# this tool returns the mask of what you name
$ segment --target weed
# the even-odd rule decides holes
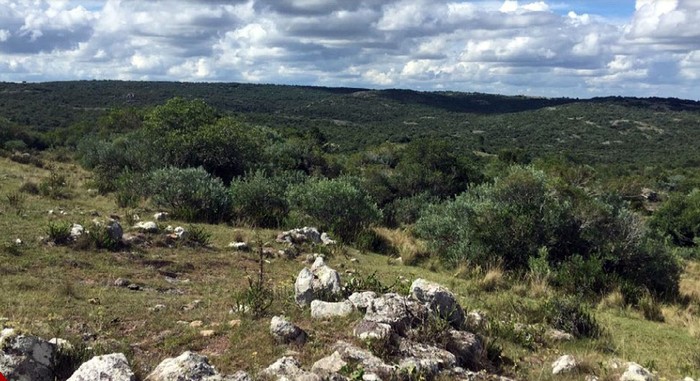
[[[120,245],[120,241],[114,239],[109,226],[105,224],[93,224],[92,228],[86,232],[87,234],[82,236],[87,236],[91,245],[97,249],[116,250]]]
[[[60,245],[68,244],[71,240],[71,230],[72,226],[70,223],[66,223],[58,222],[54,223],[50,222],[48,225],[46,232],[49,240],[55,244]]]
[[[206,247],[210,244],[211,234],[202,227],[198,227],[194,225],[190,225],[187,230],[188,233],[185,244],[189,246],[196,247]]]
[[[660,304],[653,296],[646,292],[639,300],[637,306],[641,311],[645,319],[652,321],[659,322],[664,322],[664,316]]]
[[[494,291],[502,287],[505,283],[505,279],[504,271],[499,267],[493,267],[489,269],[480,283],[480,287],[485,291],[489,292]]]
[[[235,292],[233,297],[235,305],[234,310],[242,313],[249,314],[255,318],[263,317],[267,311],[272,305],[275,300],[275,295],[273,289],[266,284],[265,278],[263,244],[259,241],[258,250],[258,257],[259,267],[257,279],[254,279],[249,276],[247,277],[248,285],[245,289]]]
[[[25,193],[33,195],[38,195],[40,192],[39,186],[37,183],[30,181],[26,181],[20,186],[19,191]]]
[[[602,328],[598,323],[588,307],[572,297],[563,298],[556,297],[549,300],[544,306],[546,322],[556,328],[572,334],[577,337],[584,337],[595,338],[600,336],[602,332]]]
[[[41,195],[55,199],[66,199],[71,198],[71,194],[69,190],[69,186],[65,175],[52,171],[48,177],[42,180],[38,186],[39,192]]]
[[[398,281],[390,285],[385,285],[380,281],[375,272],[365,276],[359,273],[355,273],[351,275],[342,287],[343,293],[346,297],[356,292],[369,291],[373,291],[379,294],[382,294],[395,291]]]
[[[24,211],[24,205],[26,200],[26,196],[21,193],[17,192],[13,192],[6,195],[5,198],[5,202],[10,208],[14,209],[16,214],[19,215]]]

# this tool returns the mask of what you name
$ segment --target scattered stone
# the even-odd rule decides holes
[[[203,321],[199,320],[197,320],[190,322],[189,325],[192,328],[198,328],[203,326]]]
[[[311,243],[321,243],[321,235],[317,229],[313,227],[304,227],[282,232],[277,236],[276,241],[282,243],[286,242],[293,244],[299,244],[308,242]]]
[[[82,225],[78,224],[73,224],[71,228],[70,235],[71,239],[75,240],[84,234],[85,229]]]
[[[127,286],[128,289],[133,291],[137,291],[141,290],[141,286],[137,285],[139,284],[132,283]]]
[[[330,378],[333,374],[340,372],[348,363],[342,359],[339,353],[336,351],[332,353],[332,354],[317,361],[312,365],[311,371],[324,379]]]
[[[125,278],[117,278],[114,283],[114,286],[117,287],[126,287],[130,285],[131,283],[131,281]]]
[[[586,375],[584,381],[599,381],[599,378],[597,376],[593,375]],[[685,379],[684,381],[686,381]]]
[[[293,380],[316,381],[321,381],[320,377],[312,373],[304,371],[301,367],[300,363],[292,357],[286,356],[279,359],[261,372],[264,377],[269,377],[273,379],[283,380],[286,379]]]
[[[552,328],[549,328],[545,333],[545,338],[550,341],[553,342],[571,341],[574,338],[572,334],[556,329]]]
[[[122,237],[122,239],[125,244],[134,245],[140,245],[146,242],[147,238],[146,235],[140,232],[131,232],[129,233],[125,233]]]
[[[324,245],[328,246],[329,245],[333,245],[337,244],[337,242],[329,237],[329,235],[325,232],[321,234],[320,239],[323,244]]]
[[[342,359],[347,362],[356,364],[365,370],[365,375],[372,373],[376,374],[381,379],[391,379],[395,369],[391,366],[384,363],[381,359],[370,352],[343,341],[338,341],[333,347],[332,349],[338,352]]]
[[[570,355],[564,355],[559,357],[556,361],[552,363],[552,374],[556,375],[564,373],[568,373],[572,371],[577,368],[578,364],[574,357]]]
[[[377,294],[372,291],[366,291],[362,292],[356,292],[352,294],[347,299],[353,304],[355,308],[361,311],[366,311],[370,304],[373,299],[377,298]]]
[[[167,212],[158,212],[154,214],[153,217],[156,221],[164,221],[168,219],[169,215]]]
[[[353,330],[354,336],[362,340],[374,339],[377,340],[384,340],[390,337],[392,330],[389,324],[373,322],[373,321],[362,320],[357,324]]]
[[[350,315],[353,311],[353,305],[350,301],[334,302],[327,302],[319,300],[315,300],[311,302],[311,318],[324,319],[336,317],[344,317]]]
[[[297,277],[295,284],[295,298],[298,305],[305,306],[309,304],[314,300],[333,297],[341,292],[340,279],[339,274],[333,269],[325,265],[325,263],[322,257],[317,257],[311,269],[303,268]]]
[[[19,245],[18,246],[23,244],[23,242],[20,238],[16,238],[14,242],[15,245]]]
[[[435,375],[441,371],[453,368],[457,365],[457,359],[453,354],[443,349],[433,346],[416,342],[406,339],[400,339],[398,349],[404,359],[400,363],[401,368],[403,364],[414,368],[420,374]]]
[[[694,379],[688,376],[684,377],[683,381],[695,381]]]
[[[228,325],[233,328],[241,325],[241,320],[239,319],[233,319],[228,322]]]
[[[159,230],[158,226],[155,222],[151,221],[141,221],[134,225],[134,229],[147,233],[157,233]]]
[[[249,251],[250,249],[249,245],[245,242],[232,242],[228,244],[228,247],[234,249],[232,250],[241,251]]]
[[[275,316],[271,319],[270,328],[270,332],[273,337],[278,343],[287,344],[294,344],[300,346],[305,345],[308,335],[304,330],[290,322],[283,316]]]
[[[463,324],[465,319],[463,310],[452,293],[444,287],[436,283],[419,278],[414,281],[410,288],[411,295],[417,300],[425,304],[429,311],[438,313],[442,317],[448,320],[454,328],[460,328]]]
[[[24,335],[18,335],[14,329],[3,329],[0,333],[0,347],[2,350],[0,353],[0,372],[9,380],[53,381],[56,355],[56,346],[43,339],[34,336]]]
[[[185,311],[190,311],[195,309],[201,305],[202,301],[198,299],[189,303],[182,307],[182,310]]]
[[[488,321],[482,312],[478,311],[472,311],[466,314],[466,322],[467,326],[475,328],[481,328],[485,327]]]
[[[636,363],[632,362],[627,363],[627,368],[620,378],[620,381],[656,381],[657,377],[648,370]]]
[[[252,381],[252,379],[250,375],[244,371],[239,371],[227,377],[222,381]]]
[[[48,341],[48,342],[54,345],[59,352],[66,353],[72,352],[74,348],[72,344],[68,341],[64,339],[60,338],[53,338]]]
[[[144,381],[162,381],[185,380],[214,380],[213,376],[218,376],[216,369],[209,364],[207,357],[188,351],[175,358],[169,358],[163,361],[146,377]]]
[[[200,333],[201,336],[206,337],[210,337],[214,335],[215,333],[215,331],[213,330],[201,330]]]
[[[122,240],[123,234],[123,230],[120,224],[117,220],[113,219],[109,221],[108,221],[106,225],[106,230],[109,237],[115,242],[119,242]]]
[[[156,305],[148,309],[151,311],[158,312],[158,311],[162,311],[166,309],[166,306],[163,304],[156,304]]]
[[[131,369],[125,356],[121,353],[115,353],[107,355],[97,356],[82,364],[67,381],[91,381],[98,380],[121,381],[135,381],[136,377]]]

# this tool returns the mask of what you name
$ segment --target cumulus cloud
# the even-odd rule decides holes
[[[700,98],[700,0],[637,0],[627,17],[607,15],[604,3],[583,9],[562,2],[523,0],[359,0],[355,1],[337,0],[211,0],[203,1],[173,0],[134,1],[126,0],[0,0],[0,81],[108,78],[191,81],[244,81],[335,86],[404,87],[429,90],[444,89],[555,96],[628,95],[668,95]]]

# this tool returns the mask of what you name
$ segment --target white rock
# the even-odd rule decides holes
[[[189,234],[183,227],[179,226],[174,229],[174,233],[178,239],[185,239],[187,238]]]
[[[638,364],[633,362],[627,363],[627,368],[620,378],[620,381],[654,381],[658,378],[648,370]]]
[[[316,374],[322,377],[329,377],[331,374],[340,372],[347,364],[347,362],[343,360],[339,353],[336,351],[332,353],[332,354],[317,361],[312,365],[311,371]]]
[[[410,288],[410,292],[413,298],[424,304],[430,311],[435,312],[449,321],[454,327],[459,328],[464,322],[465,318],[464,311],[452,293],[446,288],[437,283],[418,278],[414,281]]]
[[[155,222],[151,221],[141,221],[134,225],[134,229],[136,229],[143,232],[150,233],[157,233],[159,230],[158,226]]]
[[[263,376],[270,377],[274,379],[281,380],[287,379],[292,380],[319,381],[322,379],[315,374],[304,371],[301,367],[300,363],[294,358],[289,356],[286,356],[279,359],[261,372]]]
[[[365,291],[363,292],[356,292],[350,295],[347,299],[359,310],[366,310],[370,304],[373,299],[377,298],[377,294],[372,291]]]
[[[313,300],[340,294],[341,290],[340,279],[338,272],[325,265],[322,257],[318,257],[310,269],[306,268],[302,269],[298,275],[295,282],[295,299],[297,303],[302,306],[306,306]]]
[[[218,374],[215,368],[209,364],[207,357],[188,351],[175,358],[169,358],[163,361],[146,377],[144,381],[162,381],[185,380],[205,380],[212,376],[217,376]]]
[[[20,238],[16,238],[14,242],[16,246],[17,245],[22,245],[23,243],[23,242]]]
[[[83,226],[79,224],[73,224],[71,228],[70,235],[72,239],[76,239],[81,236],[84,232],[85,231]]]
[[[169,214],[166,212],[158,212],[154,214],[153,217],[156,221],[164,221],[168,219]]]
[[[552,374],[557,375],[562,373],[566,373],[570,372],[576,368],[578,364],[573,356],[569,355],[563,355],[556,360],[552,365]]]
[[[228,247],[238,251],[247,251],[250,249],[249,245],[245,242],[232,242],[228,244]]]
[[[275,316],[271,319],[270,328],[270,333],[277,342],[285,344],[293,343],[297,345],[302,345],[306,342],[307,336],[306,332],[286,319],[284,316]]]
[[[125,356],[119,352],[107,355],[99,356],[94,357],[80,366],[67,381],[91,381],[98,380],[121,381],[135,381],[136,377],[131,369]]]
[[[334,302],[327,302],[319,300],[313,300],[311,303],[311,318],[324,319],[336,317],[344,317],[350,315],[353,311],[354,306],[350,301]]]
[[[61,352],[65,353],[73,351],[74,348],[72,344],[68,341],[64,339],[60,338],[53,338],[49,340],[49,343],[55,345],[57,349]]]
[[[337,242],[329,237],[329,235],[325,232],[321,234],[320,239],[324,246],[325,245],[335,245]]]

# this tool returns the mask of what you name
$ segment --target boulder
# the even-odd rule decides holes
[[[342,370],[348,363],[342,359],[341,355],[336,351],[332,353],[332,354],[317,361],[312,365],[311,371],[324,379],[330,378],[332,375],[336,374]]]
[[[155,222],[151,221],[141,221],[134,225],[134,229],[147,233],[157,233],[159,230],[158,226]]]
[[[54,381],[54,376],[56,353],[56,346],[43,339],[34,336],[24,335],[20,335],[13,329],[3,329],[0,333],[0,372],[9,380]]]
[[[570,355],[564,355],[559,357],[556,361],[552,363],[552,374],[555,375],[571,372],[577,368],[578,364],[574,357]]]
[[[180,226],[176,227],[175,226],[173,233],[175,238],[180,240],[184,240],[185,239],[189,236],[189,232],[187,230]]]
[[[168,219],[169,214],[166,212],[158,212],[154,214],[153,217],[156,221],[164,221]]]
[[[628,363],[625,371],[620,378],[620,381],[656,381],[657,377],[648,370],[640,365],[633,362]]]
[[[117,353],[106,355],[94,357],[80,366],[67,381],[89,381],[98,380],[121,381],[135,381],[136,377],[130,367],[124,354]]]
[[[277,236],[276,241],[282,243],[286,242],[293,244],[299,244],[308,242],[311,243],[321,243],[321,235],[317,229],[313,227],[304,227],[282,232]]]
[[[297,303],[301,306],[306,306],[316,299],[322,300],[326,300],[333,297],[341,293],[340,278],[338,272],[326,265],[322,257],[318,257],[310,269],[305,268],[299,273],[295,282],[295,298]]]
[[[321,381],[321,377],[317,376],[316,374],[304,371],[301,367],[300,363],[294,358],[289,356],[286,356],[279,359],[261,372],[262,377],[268,377],[272,379],[282,380],[286,379],[298,381]]]
[[[350,315],[353,311],[353,305],[350,301],[334,302],[327,302],[319,300],[313,300],[311,303],[311,317],[317,319],[324,319],[336,317],[344,317]]]
[[[123,229],[119,222],[115,220],[109,220],[106,224],[106,229],[107,233],[111,239],[115,242],[119,242],[122,240],[123,234]]]
[[[327,246],[330,245],[334,245],[338,243],[335,240],[331,239],[329,235],[325,232],[323,234],[322,232],[320,239],[322,244]]]
[[[448,339],[444,348],[455,356],[459,365],[472,370],[480,370],[487,361],[486,357],[486,353],[481,342],[475,334],[469,332],[454,330],[450,330]]]
[[[388,324],[365,320],[361,320],[355,327],[353,330],[353,335],[358,338],[362,340],[386,340],[391,336],[392,332],[391,326]]]
[[[398,347],[399,352],[404,359],[400,363],[400,368],[402,363],[407,366],[414,366],[419,373],[431,375],[435,375],[441,371],[451,369],[457,366],[457,359],[452,353],[440,348],[422,343],[415,342],[407,339],[400,339]]]
[[[352,294],[347,299],[353,304],[355,308],[361,311],[366,311],[370,303],[373,299],[377,298],[377,294],[372,291],[367,291],[363,292],[356,292]]]
[[[364,369],[366,375],[371,373],[381,378],[391,379],[395,369],[391,366],[384,363],[381,359],[370,352],[343,341],[339,341],[335,343],[332,349],[338,352],[341,358],[346,362],[356,364]]]
[[[209,381],[220,377],[214,367],[209,364],[207,357],[188,351],[175,358],[169,358],[161,362],[145,379],[145,381],[166,381],[177,380],[200,381]]]
[[[418,278],[411,284],[410,291],[412,297],[425,305],[429,311],[439,314],[443,318],[449,321],[452,326],[459,329],[464,323],[465,319],[465,315],[463,310],[452,293],[446,288],[436,283]]]
[[[275,316],[271,319],[270,328],[270,332],[273,337],[278,343],[287,344],[293,344],[301,346],[305,344],[308,336],[306,332],[286,319],[284,316]]]
[[[395,293],[388,293],[374,299],[369,303],[364,319],[368,321],[387,324],[391,326],[394,331],[400,334],[404,333],[414,325],[425,319],[428,310],[422,305],[413,300]]]

